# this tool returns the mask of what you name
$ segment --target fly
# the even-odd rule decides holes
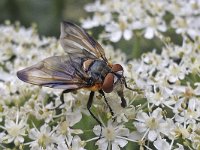
[[[119,64],[110,64],[105,56],[104,50],[99,43],[95,41],[91,36],[80,27],[70,22],[63,21],[61,24],[61,30],[60,41],[61,45],[66,53],[66,55],[60,56],[53,56],[45,59],[34,65],[19,71],[17,73],[18,78],[25,82],[46,87],[64,89],[61,95],[61,101],[64,101],[64,94],[70,92],[75,91],[82,88],[87,89],[91,91],[89,97],[87,104],[87,108],[93,118],[101,125],[101,123],[92,112],[90,109],[92,105],[94,95],[97,90],[103,96],[106,103],[113,117],[114,114],[104,94],[112,92],[117,84],[121,88],[117,88],[117,93],[121,100],[121,106],[126,108],[126,101],[124,97],[123,90],[124,86],[129,89],[133,90],[127,86],[125,78],[123,74],[123,67]]]

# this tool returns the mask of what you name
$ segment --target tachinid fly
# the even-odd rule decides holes
[[[117,84],[117,93],[121,99],[121,106],[126,108],[126,100],[124,99],[123,90],[124,86],[129,89],[130,89],[127,85],[125,79],[123,75],[123,67],[119,64],[110,64],[106,58],[104,51],[100,44],[97,42],[86,32],[80,27],[72,23],[63,21],[61,24],[61,29],[60,42],[63,48],[67,55],[61,56],[53,56],[45,59],[38,63],[34,65],[19,71],[17,73],[18,78],[25,82],[37,85],[44,86],[52,88],[57,88],[64,89],[61,95],[61,99],[63,102],[63,94],[69,92],[83,88],[91,91],[87,105],[88,110],[95,120],[101,125],[101,123],[90,110],[92,104],[95,91],[97,91],[102,94],[113,116],[112,108],[109,106],[104,93],[109,93],[113,91]]]

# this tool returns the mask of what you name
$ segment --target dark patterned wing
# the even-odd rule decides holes
[[[89,58],[96,59],[94,58],[102,59],[107,62],[104,51],[100,44],[97,42],[91,37],[90,37],[88,33],[86,32],[80,27],[72,23],[63,21],[61,24],[61,30],[60,41],[63,48],[69,55],[71,55],[75,53],[78,54],[83,54]]]
[[[86,81],[88,77],[87,74],[84,73],[81,68],[81,60],[77,57],[72,61],[70,57],[68,56],[54,56],[43,60],[35,65],[29,67],[17,72],[17,74],[18,78],[25,82],[31,83],[32,84],[44,86],[53,88],[68,89],[77,89],[88,86],[87,81]]]

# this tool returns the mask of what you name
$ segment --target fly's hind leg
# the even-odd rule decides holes
[[[61,104],[60,104],[56,107],[58,108],[62,105],[64,104],[64,94],[71,92],[73,92],[77,90],[78,89],[67,89],[63,91],[62,92],[60,96]]]
[[[56,108],[60,109],[58,108],[64,104],[64,94],[67,93],[76,91],[78,89],[69,89],[62,91],[62,92],[60,96],[61,104],[58,104],[60,105],[53,107],[55,108],[50,108],[53,110],[54,109],[58,109]]]

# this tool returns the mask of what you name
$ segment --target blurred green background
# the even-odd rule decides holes
[[[87,14],[84,10],[84,5],[88,3],[92,2],[92,0],[0,0],[0,8],[1,12],[0,19],[0,23],[2,24],[6,21],[4,20],[9,20],[13,23],[17,21],[19,21],[23,26],[27,27],[31,26],[32,23],[36,23],[38,28],[38,31],[40,35],[50,36],[54,36],[58,37],[59,36],[60,28],[60,24],[61,20],[69,20],[78,23],[81,18],[86,18]]]

